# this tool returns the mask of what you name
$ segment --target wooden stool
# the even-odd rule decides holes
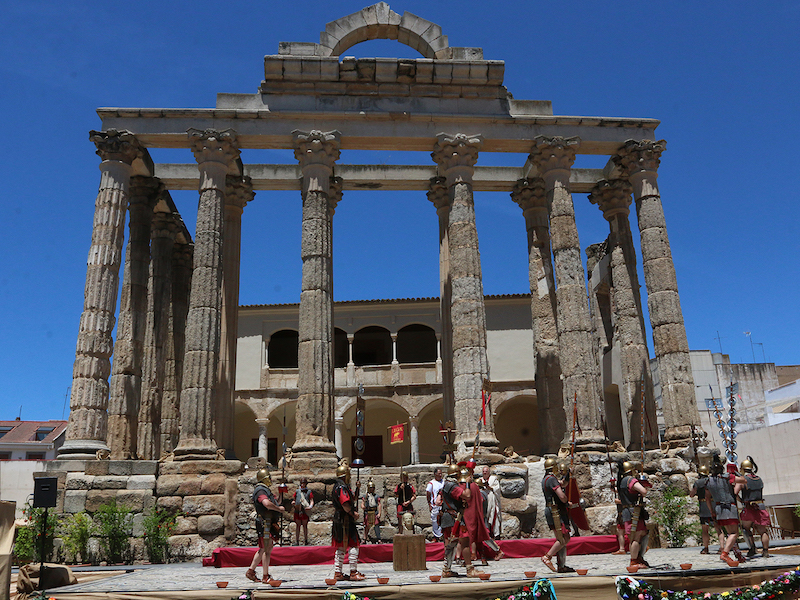
[[[407,571],[426,570],[425,536],[421,534],[412,535],[398,534],[393,537],[393,567],[395,571]]]

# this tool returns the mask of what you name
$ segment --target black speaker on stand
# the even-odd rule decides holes
[[[45,508],[41,529],[40,567],[39,578],[39,583],[38,587],[40,592],[44,592],[45,570],[44,566],[45,550],[46,530],[48,518],[48,509],[57,505],[57,477],[41,477],[34,480],[33,508]]]

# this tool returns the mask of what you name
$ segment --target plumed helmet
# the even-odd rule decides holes
[[[754,469],[754,464],[752,460],[748,457],[748,458],[742,461],[741,466],[742,471],[746,473],[748,472],[752,473]]]
[[[485,487],[485,482],[482,477],[478,477],[474,479],[474,481],[478,486],[482,488]]]
[[[458,478],[460,471],[460,467],[454,463],[448,464],[447,475],[448,478]]]
[[[344,480],[349,483],[350,475],[350,468],[347,464],[343,463],[337,467],[336,472],[336,477]]]
[[[623,474],[627,475],[631,474],[635,471],[636,467],[636,463],[631,461],[624,461],[622,467]]]
[[[472,473],[467,467],[461,467],[460,470],[458,480],[459,483],[468,483],[472,477]]]
[[[710,471],[708,466],[704,465],[701,465],[698,469],[698,473],[703,476],[708,476]]]
[[[553,458],[548,458],[545,460],[544,469],[545,467],[545,472],[548,472],[553,473],[556,468],[558,464],[558,463],[557,459]]]
[[[263,485],[270,486],[271,484],[271,478],[270,474],[268,470],[264,468],[258,470],[256,478],[258,483],[265,484]]]
[[[375,484],[371,477],[367,483],[367,490],[370,492],[374,492],[375,490]]]

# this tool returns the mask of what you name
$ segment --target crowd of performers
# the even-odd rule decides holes
[[[434,538],[443,540],[445,549],[442,577],[457,577],[456,565],[464,565],[467,577],[478,577],[482,572],[475,566],[503,558],[503,553],[496,542],[501,530],[499,482],[485,465],[479,477],[473,461],[448,464],[446,474],[438,466],[426,488]],[[747,559],[756,556],[755,534],[761,537],[763,558],[769,556],[769,516],[763,504],[763,484],[751,456],[742,462],[741,473],[735,463],[726,464],[715,454],[711,467],[700,466],[690,495],[698,498],[702,533],[702,554],[709,554],[710,531],[713,526],[719,540],[721,560],[732,566],[746,559],[739,550],[737,542],[739,527],[743,530],[749,548]],[[331,538],[335,551],[335,580],[361,581],[365,576],[358,571],[358,557],[361,541],[358,525],[362,523],[365,543],[373,530],[377,543],[381,543],[382,500],[371,478],[367,483],[366,492],[360,499],[351,487],[350,467],[344,461],[337,467],[336,480],[331,496],[334,510]],[[639,462],[621,460],[617,465],[617,475],[611,479],[616,495],[618,550],[612,554],[626,554],[626,539],[629,549],[631,566],[650,567],[644,557],[648,544],[648,515],[644,501],[651,485]],[[541,483],[545,504],[545,518],[556,539],[540,560],[553,572],[569,573],[575,570],[566,565],[566,548],[575,527],[569,511],[579,505],[569,501],[565,489],[571,476],[569,464],[550,457],[544,463],[545,473]],[[263,563],[262,583],[270,582],[269,561],[273,544],[281,535],[279,522],[286,510],[283,495],[288,488],[282,483],[277,497],[270,491],[271,477],[265,468],[258,471],[253,497],[257,515],[258,549],[246,574],[248,580],[259,581],[255,570],[259,562]],[[307,480],[303,477],[293,499],[295,539],[298,545],[301,528],[308,545],[308,511],[314,507],[313,493],[307,488]],[[395,491],[400,532],[407,526],[413,534],[413,502],[418,495],[403,471]],[[345,557],[350,571],[344,572]],[[738,501],[745,507],[739,514]]]

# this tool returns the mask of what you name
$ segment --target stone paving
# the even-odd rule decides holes
[[[135,571],[61,589],[59,594],[85,592],[122,592],[204,590],[215,589],[217,581],[227,581],[229,590],[257,589],[268,590],[270,585],[251,582],[245,578],[245,567],[223,568],[203,567],[196,563],[132,567]],[[638,576],[645,576],[677,571],[681,572],[679,564],[692,563],[692,572],[728,569],[715,553],[712,545],[712,554],[700,556],[698,548],[652,549],[645,556],[653,568],[640,570]],[[440,574],[442,565],[440,561],[428,562],[426,571],[395,572],[391,563],[368,563],[359,565],[359,570],[368,577],[364,582],[339,582],[335,588],[350,589],[377,586],[377,577],[389,577],[389,585],[408,585],[430,583],[429,576]],[[332,565],[296,565],[270,568],[271,576],[282,579],[281,589],[326,589],[325,578],[333,577],[334,569]],[[525,581],[524,571],[536,570],[538,578],[580,577],[576,574],[555,574],[548,571],[538,557],[516,559],[504,559],[481,568],[484,572],[491,573],[491,581]],[[588,568],[588,576],[606,576],[627,575],[626,566],[630,563],[627,556],[605,554],[568,556],[567,564],[575,568]],[[796,568],[800,562],[800,556],[775,554],[768,559],[757,557],[734,570],[749,571],[755,569]],[[467,581],[476,582],[463,576],[464,568],[458,567],[461,577],[441,580],[441,585],[451,585]]]

